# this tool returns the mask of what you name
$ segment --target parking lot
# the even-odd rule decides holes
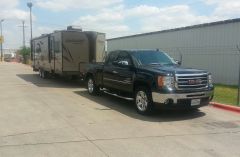
[[[124,100],[104,94],[95,97],[89,96],[82,82],[65,81],[62,79],[51,79],[43,80],[28,66],[15,63],[0,63],[0,157],[24,157],[47,156],[66,157],[81,156],[85,157],[90,156],[133,156],[140,157],[153,156],[176,157],[180,156],[189,157],[227,157],[240,157],[240,118],[239,114],[225,111],[214,108],[210,106],[202,108],[198,111],[193,112],[167,111],[157,111],[153,116],[142,116],[136,113],[131,101]]]

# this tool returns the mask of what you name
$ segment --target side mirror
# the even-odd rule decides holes
[[[117,64],[124,66],[128,66],[129,65],[128,61],[119,61],[119,63]]]
[[[126,67],[130,66],[128,61],[115,61],[114,60],[113,65],[122,67]]]
[[[181,61],[177,60],[174,61],[179,65],[183,64],[182,63]]]

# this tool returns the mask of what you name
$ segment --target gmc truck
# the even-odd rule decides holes
[[[118,50],[109,53],[106,58],[104,63],[89,64],[85,74],[85,79],[87,82],[88,93],[92,95],[97,95],[100,91],[100,89],[105,89],[108,93],[116,95],[121,97],[125,97],[133,99],[137,112],[144,115],[151,113],[156,105],[167,108],[174,109],[179,109],[183,108],[194,109],[208,105],[213,98],[214,88],[211,74],[207,71],[181,67],[180,63],[172,59],[167,53],[156,50]]]

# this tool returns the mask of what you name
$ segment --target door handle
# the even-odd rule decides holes
[[[113,74],[117,74],[119,72],[115,71],[112,71]]]

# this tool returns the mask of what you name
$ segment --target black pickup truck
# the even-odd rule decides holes
[[[212,77],[210,73],[206,71],[188,68],[184,68],[165,53],[157,50],[120,50],[116,51],[110,52],[106,58],[104,63],[89,64],[85,76],[86,81],[89,94],[94,95],[98,94],[101,89],[106,89],[108,93],[116,94],[122,97],[126,97],[134,99],[135,104],[137,111],[141,114],[147,114],[153,111],[155,105],[159,105],[166,108],[198,108],[209,104],[213,97],[213,93],[214,89],[212,81]]]

